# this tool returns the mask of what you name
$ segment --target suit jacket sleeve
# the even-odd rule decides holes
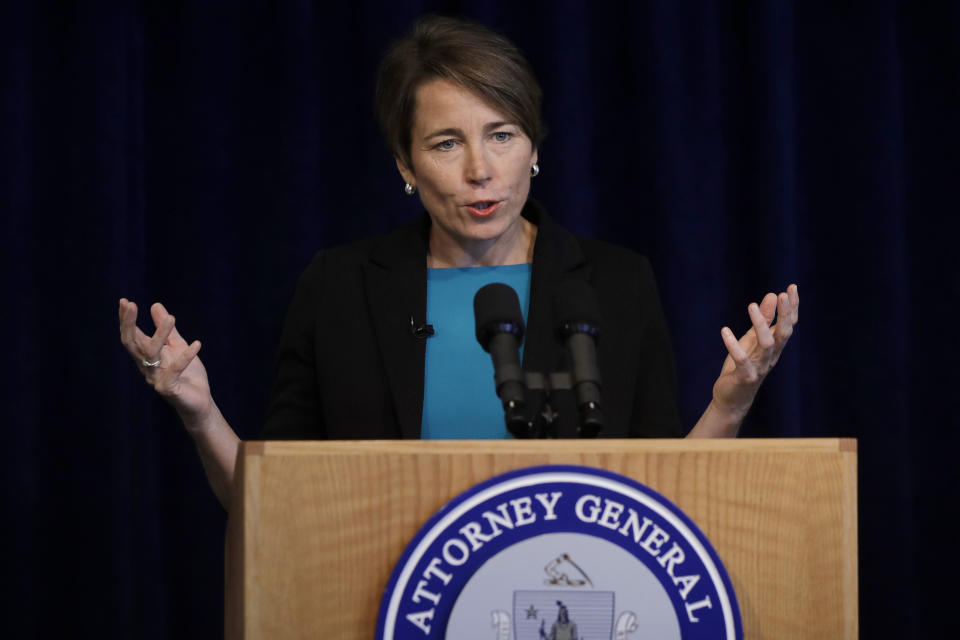
[[[322,439],[326,437],[317,385],[316,339],[317,331],[317,308],[323,281],[324,255],[321,251],[314,259],[300,278],[286,316],[276,357],[274,381],[265,424],[261,434],[262,439]]]
[[[665,319],[652,269],[647,259],[640,256],[638,283],[640,302],[640,315],[638,329],[640,336],[639,365],[633,415],[629,435],[633,437],[679,438],[684,435],[677,411],[677,395],[676,372],[672,347],[668,327]]]

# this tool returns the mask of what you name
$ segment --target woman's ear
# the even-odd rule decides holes
[[[396,165],[402,177],[406,183],[415,187],[416,185],[415,177],[413,173],[407,165],[399,156],[395,156]]]

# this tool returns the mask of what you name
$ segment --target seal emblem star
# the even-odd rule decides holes
[[[538,612],[536,608],[531,604],[529,608],[526,611],[526,619],[537,619]]]

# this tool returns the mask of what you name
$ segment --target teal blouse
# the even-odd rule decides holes
[[[499,439],[511,437],[506,431],[502,406],[496,394],[492,361],[476,340],[473,304],[474,293],[487,284],[499,281],[510,286],[518,293],[525,323],[527,319],[532,264],[508,265],[507,266],[427,269],[427,320],[434,328],[435,333],[427,340],[421,437],[425,439]]]

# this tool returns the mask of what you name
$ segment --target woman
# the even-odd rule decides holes
[[[552,335],[555,325],[550,300],[554,288],[571,278],[585,280],[596,289],[605,323],[598,354],[608,421],[604,436],[682,436],[676,413],[672,356],[652,274],[646,260],[630,251],[570,234],[551,221],[529,197],[530,179],[539,172],[537,150],[544,133],[540,118],[540,90],[526,61],[511,43],[479,26],[454,19],[429,17],[387,52],[378,75],[378,116],[409,196],[417,192],[427,213],[422,220],[384,236],[320,253],[302,276],[285,323],[264,438],[504,437],[488,364],[472,337],[472,318],[447,312],[465,307],[456,297],[470,298],[483,281],[506,281],[519,291],[528,315],[524,368],[545,372],[559,366],[564,354]],[[197,341],[187,344],[176,330],[174,320],[159,303],[150,308],[157,330],[150,338],[136,327],[137,305],[122,298],[119,311],[122,341],[151,385],[173,405],[196,442],[211,485],[224,506],[229,506],[238,439],[212,399]],[[793,330],[799,302],[795,284],[782,294],[769,294],[747,308],[753,327],[738,341],[726,326],[720,333],[729,353],[714,388],[712,401],[687,437],[732,437]],[[428,320],[438,328],[435,336],[423,330]]]

